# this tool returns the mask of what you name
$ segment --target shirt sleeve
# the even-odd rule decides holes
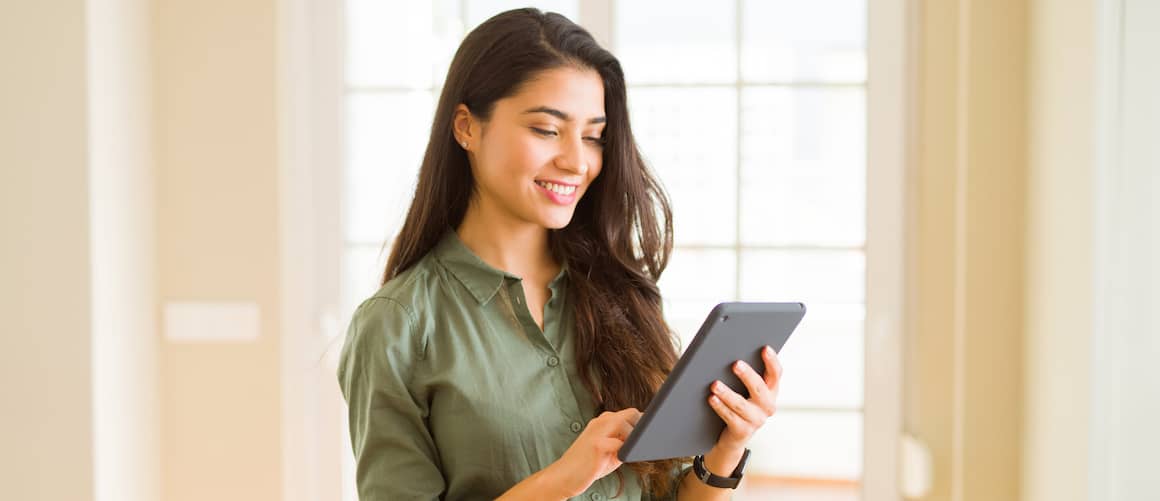
[[[347,403],[351,441],[356,463],[356,482],[360,501],[371,501],[407,499],[436,499],[442,496],[445,486],[436,447],[427,425],[429,408],[426,394],[416,389],[413,382],[416,366],[422,362],[424,345],[415,328],[415,321],[399,302],[387,298],[373,298],[360,305],[353,316],[343,347],[338,368],[338,380]]]

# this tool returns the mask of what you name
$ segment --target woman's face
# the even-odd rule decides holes
[[[517,220],[552,229],[564,228],[570,221],[577,203],[600,172],[603,158],[601,139],[605,123],[603,84],[596,71],[563,67],[542,72],[533,80],[526,83],[516,95],[497,101],[490,120],[482,125],[473,117],[468,120],[465,106],[460,105],[455,118],[459,143],[466,141],[480,203],[489,211],[495,210]],[[463,134],[465,120],[471,134]]]

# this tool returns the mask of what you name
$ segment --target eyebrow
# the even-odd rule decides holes
[[[572,119],[568,114],[561,111],[560,110],[545,106],[534,107],[523,112],[523,114],[538,113],[545,113],[553,116],[565,121],[571,121]],[[606,122],[606,117],[601,116],[589,120],[588,124],[600,124]]]

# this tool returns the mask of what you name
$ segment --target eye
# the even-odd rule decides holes
[[[605,143],[605,139],[602,137],[585,137],[584,140],[588,141],[597,146],[603,146]]]
[[[547,130],[534,127],[530,127],[534,132],[540,135],[547,137],[553,137],[559,134],[555,131]]]

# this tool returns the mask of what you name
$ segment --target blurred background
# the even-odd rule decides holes
[[[786,371],[777,413],[753,440],[751,464],[734,500],[1160,500],[1153,473],[1160,465],[1160,393],[1156,242],[1160,180],[1160,2],[1149,0],[740,0],[713,1],[297,0],[3,0],[0,26],[0,393],[0,498],[18,500],[354,500],[353,460],[334,368],[353,306],[377,289],[386,254],[408,204],[444,73],[462,36],[495,13],[525,5],[558,12],[583,25],[621,60],[628,81],[630,112],[641,149],[674,200],[676,250],[661,283],[667,318],[686,345],[713,304],[729,300],[806,302],[810,312],[781,354]]]

